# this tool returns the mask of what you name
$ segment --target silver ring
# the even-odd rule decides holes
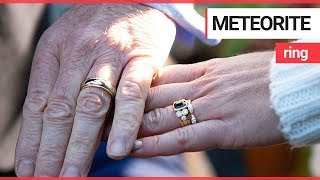
[[[103,79],[99,78],[89,78],[84,81],[84,82],[81,86],[81,90],[85,88],[94,87],[100,88],[104,90],[114,98],[116,94],[116,89],[110,84],[112,83],[106,83]]]

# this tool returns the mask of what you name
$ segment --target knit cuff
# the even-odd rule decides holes
[[[320,142],[320,64],[275,64],[275,58],[273,58],[270,75],[271,82],[270,86],[271,96],[271,101],[276,113],[280,119],[279,127],[285,138],[287,138],[292,146],[299,147],[314,144]],[[307,40],[301,40],[297,42],[312,42]]]

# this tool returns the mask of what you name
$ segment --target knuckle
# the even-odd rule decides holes
[[[142,126],[144,130],[150,133],[159,132],[161,129],[161,115],[162,117],[160,109],[155,109],[155,110],[150,112],[146,114],[145,120],[143,121]]]
[[[68,38],[68,41],[72,43],[74,46],[75,50],[79,51],[79,53],[84,54],[91,54],[97,47],[97,45],[99,41],[99,39],[91,34],[90,31],[86,31],[85,29],[80,29],[82,30],[77,30],[72,33],[69,34],[67,38]]]
[[[185,148],[188,143],[190,139],[190,134],[188,130],[186,129],[188,128],[178,128],[177,131],[177,143],[182,147],[184,147],[181,149],[185,149]]]
[[[34,91],[29,93],[26,99],[24,107],[24,110],[31,114],[38,114],[42,112],[44,112],[45,107],[46,108],[48,100],[44,92],[38,91]]]
[[[39,152],[38,157],[40,163],[47,166],[61,164],[63,163],[63,158],[60,153],[60,151],[59,150],[63,147],[59,148],[59,147],[54,148],[50,147],[52,148],[46,148]]]
[[[98,91],[91,91],[87,93],[85,92],[80,94],[77,104],[77,112],[79,112],[87,116],[94,117],[98,118],[103,116],[107,113],[108,109],[108,108],[103,105],[105,104],[104,100],[101,95],[103,93],[98,93],[99,89]]]
[[[50,27],[44,31],[39,41],[40,45],[41,43],[48,44],[46,43],[50,43],[56,38],[53,38],[55,33],[55,28],[51,27]]]
[[[62,97],[51,100],[48,104],[48,105],[45,110],[45,115],[44,113],[45,118],[44,119],[48,121],[65,120],[72,119],[73,114],[72,110],[71,105],[67,104],[68,101],[67,98],[60,98]]]
[[[138,128],[139,127],[139,123],[135,117],[133,115],[129,114],[122,114],[120,118],[121,118],[121,121],[117,121],[118,125],[124,130],[130,131],[130,132]]]
[[[67,160],[70,161],[80,161],[86,159],[88,159],[90,155],[94,155],[91,153],[95,152],[95,148],[94,150],[95,144],[91,142],[95,142],[96,139],[84,137],[74,138],[69,144],[69,147],[72,147],[71,150],[72,153],[68,153]]]
[[[142,90],[139,84],[135,81],[131,79],[126,79],[122,85],[120,91],[120,98],[127,101],[141,101],[145,98],[143,98]]]
[[[158,148],[161,147],[160,139],[158,135],[155,136],[154,135],[152,139],[153,141],[152,145],[153,143],[153,151],[157,153],[154,155],[158,156],[162,156],[161,155]]]
[[[199,97],[199,87],[204,87],[202,86],[198,86],[198,84],[196,83],[191,83],[189,84],[190,88],[187,95],[188,95],[189,99],[195,99]]]
[[[53,51],[53,52],[57,50],[58,49],[58,45],[61,44],[62,39],[63,41],[62,34],[60,33],[64,33],[58,28],[54,27],[49,27],[48,29],[44,31],[44,32],[41,36],[38,43],[37,48],[42,49],[40,50],[46,49],[46,51]]]
[[[210,77],[206,76],[208,77],[202,78],[201,79],[194,81],[196,82],[192,84],[191,87],[193,90],[193,94],[194,98],[204,97],[211,93],[209,92],[214,92],[216,88],[217,84],[216,82],[219,77],[213,76],[214,77]],[[199,88],[200,87],[202,88]]]
[[[103,70],[105,72],[111,74],[117,74],[120,69],[122,69],[122,59],[116,57],[116,53],[109,52],[111,51],[109,50],[103,50],[103,52],[95,52],[94,55],[96,60],[94,63],[94,64],[91,69]]]

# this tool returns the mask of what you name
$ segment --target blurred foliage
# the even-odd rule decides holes
[[[309,147],[306,147],[299,149],[299,154],[301,158],[300,159],[300,164],[298,168],[297,169],[298,172],[297,173],[298,176],[311,176],[311,174],[309,164],[309,159],[311,155],[311,148]]]

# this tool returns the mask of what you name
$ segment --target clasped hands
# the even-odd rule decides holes
[[[172,155],[188,151],[199,151],[217,148],[238,148],[269,145],[284,142],[281,132],[277,129],[278,119],[270,106],[269,93],[269,70],[273,52],[254,53],[223,59],[214,59],[196,64],[184,65],[174,65],[161,68],[169,53],[175,36],[175,24],[161,12],[140,4],[120,5],[76,5],[45,32],[39,42],[34,57],[27,96],[23,109],[23,119],[16,149],[15,167],[18,176],[87,176],[95,151],[101,139],[108,141],[106,153],[113,159],[121,159],[129,155],[140,157],[147,157],[165,155]],[[191,99],[197,123],[182,128],[171,104],[178,99]],[[103,79],[118,89],[114,100],[104,89],[94,87],[81,89],[81,84],[88,78],[94,77]],[[110,112],[114,103],[113,122]]]

